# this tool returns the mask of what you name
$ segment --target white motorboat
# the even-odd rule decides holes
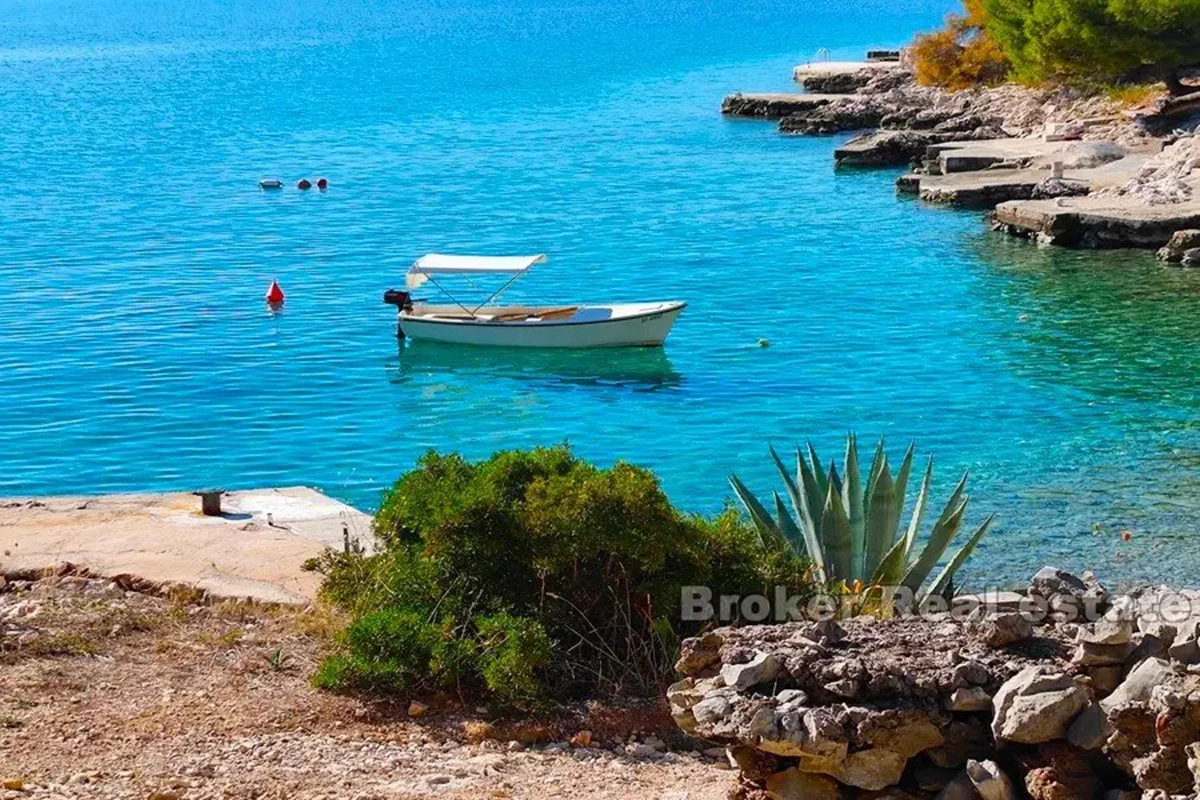
[[[383,302],[398,306],[398,325],[403,336],[451,343],[510,347],[581,348],[661,346],[686,303],[678,301],[623,303],[602,305],[506,306],[495,304],[500,295],[534,265],[546,261],[546,255],[493,257],[435,254],[424,255],[414,262],[405,278],[407,291],[387,290]],[[438,280],[438,275],[508,276],[508,280],[480,304],[473,306],[457,301]],[[428,282],[434,283],[451,301],[437,304],[412,299],[410,292]]]

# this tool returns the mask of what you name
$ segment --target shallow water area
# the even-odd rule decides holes
[[[972,584],[1020,582],[1044,563],[1096,569],[1113,583],[1154,580],[1196,584],[1200,522],[1200,275],[1160,267],[1150,254],[1046,250],[989,233],[980,215],[935,209],[893,195],[894,171],[833,170],[834,138],[782,138],[771,124],[721,119],[716,109],[727,91],[790,89],[790,67],[823,47],[846,59],[936,25],[952,3],[644,2],[560,5],[542,0],[481,3],[425,0],[389,6],[344,0],[212,3],[0,0],[0,160],[5,164],[0,240],[0,496],[310,484],[365,509],[427,447],[469,453],[567,440],[595,461],[629,460],[655,469],[675,503],[701,513],[721,508],[733,470],[762,494],[778,487],[766,450],[811,438],[828,458],[851,428],[865,441],[886,432],[895,462],[910,439],[935,456],[938,497],[971,470],[969,522],[998,511],[996,530],[981,544],[965,576]],[[512,302],[688,300],[665,349],[574,353],[491,351],[396,341],[394,311],[380,296],[425,251],[550,254],[505,297]],[[284,307],[272,313],[261,299],[272,277],[288,292]],[[328,177],[328,192],[296,190],[297,179]],[[282,191],[259,191],[266,176],[284,179]]]

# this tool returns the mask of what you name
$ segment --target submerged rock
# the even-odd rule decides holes
[[[1194,229],[1178,230],[1173,234],[1167,244],[1157,251],[1157,259],[1168,262],[1181,262],[1185,254],[1192,249],[1200,248],[1200,230]]]

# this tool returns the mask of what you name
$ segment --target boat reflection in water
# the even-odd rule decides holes
[[[683,379],[671,363],[663,348],[633,348],[589,350],[482,347],[427,341],[399,340],[399,380],[403,382],[423,377],[451,373],[457,378],[488,380],[507,379],[544,385],[560,385],[586,387],[615,387],[643,391],[654,391],[680,386]]]

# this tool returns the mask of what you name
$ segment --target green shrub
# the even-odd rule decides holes
[[[314,681],[323,688],[353,690],[387,694],[408,692],[437,683],[438,676],[430,671],[431,657],[438,638],[438,630],[419,612],[395,608],[384,608],[356,618],[342,634],[343,652],[333,655],[323,663]]]
[[[480,652],[480,671],[487,688],[506,705],[527,706],[537,702],[543,698],[543,684],[541,673],[551,661],[551,642],[543,626],[533,619],[518,617],[503,613],[479,618],[477,624]]]
[[[439,686],[486,693],[505,705],[529,706],[550,698],[620,693],[654,693],[671,676],[677,640],[698,628],[680,621],[681,587],[708,586],[717,594],[763,593],[780,584],[797,594],[812,590],[806,562],[792,554],[765,548],[757,531],[730,507],[713,519],[681,513],[670,504],[653,473],[621,462],[604,470],[575,457],[566,446],[500,453],[475,464],[455,454],[428,453],[387,492],[374,524],[383,551],[371,557],[328,553],[315,567],[325,573],[324,596],[355,615],[337,654],[326,661],[314,681],[330,689],[402,692]],[[413,630],[403,635],[393,627],[401,623]]]

